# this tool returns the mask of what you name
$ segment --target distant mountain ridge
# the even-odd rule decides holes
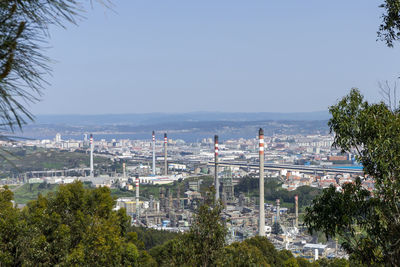
[[[180,113],[153,113],[131,114],[111,114],[89,115],[37,115],[33,124],[53,124],[76,125],[116,125],[120,124],[137,126],[142,125],[150,125],[162,123],[190,122],[231,121],[248,121],[308,121],[327,120],[330,118],[328,111],[317,111],[315,112],[282,113],[266,112],[253,112],[249,113],[241,112],[202,112]]]

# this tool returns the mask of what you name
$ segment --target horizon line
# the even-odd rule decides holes
[[[93,116],[116,115],[150,115],[154,114],[165,115],[171,115],[194,114],[210,114],[214,113],[223,114],[300,114],[315,113],[330,112],[327,110],[306,111],[290,112],[285,112],[263,111],[248,111],[250,112],[244,111],[239,112],[235,111],[202,111],[180,112],[154,112],[132,113],[77,113],[50,113],[34,114],[35,117],[40,116]]]

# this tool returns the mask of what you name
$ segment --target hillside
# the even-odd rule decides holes
[[[0,166],[1,172],[0,177],[6,177],[29,171],[58,170],[62,169],[83,168],[89,166],[89,155],[84,152],[72,152],[55,149],[46,149],[33,147],[25,148],[6,148],[6,150],[0,152],[1,157],[0,162]],[[94,163],[100,167],[110,165],[111,163],[109,159],[101,157],[94,157]]]

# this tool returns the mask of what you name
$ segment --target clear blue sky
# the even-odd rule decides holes
[[[376,42],[376,35],[382,10],[377,7],[382,1],[372,0],[340,0],[332,1],[310,0],[305,1],[225,0],[203,0],[199,1],[175,0],[160,0],[150,1],[123,0],[115,1],[114,12],[95,4],[78,27],[69,24],[68,29],[52,28],[49,55],[58,62],[53,64],[53,74],[40,103],[30,106],[34,114],[87,114],[208,111],[264,112],[296,112],[325,110],[348,92],[351,87],[359,87],[370,101],[380,100],[377,82],[385,80],[394,81],[400,74],[400,42],[394,49],[388,48],[381,42]]]

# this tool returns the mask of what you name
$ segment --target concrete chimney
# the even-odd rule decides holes
[[[295,227],[298,228],[298,195],[295,195]]]
[[[91,133],[90,138],[90,177],[93,178],[94,176],[94,168],[93,159],[94,145],[93,140],[93,136]]]
[[[276,207],[277,205],[276,212],[276,222],[279,223],[280,221],[280,199],[277,199],[276,202]]]
[[[219,200],[220,196],[219,195],[219,187],[218,170],[218,158],[219,148],[218,139],[218,135],[215,135],[214,138],[215,157],[215,173],[214,182],[216,193],[215,198],[216,196],[216,200]]]
[[[157,175],[156,174],[156,170],[155,157],[155,133],[153,130],[152,135],[152,142],[153,156],[152,171],[153,176]]]
[[[262,128],[260,128],[259,131],[259,192],[259,235],[261,236],[265,236],[265,217],[264,196],[264,132]]]
[[[123,167],[122,165],[123,169],[123,178],[126,178],[126,164],[127,163],[123,162]]]
[[[139,218],[140,214],[140,210],[139,197],[139,181],[140,183],[139,177],[136,177],[136,181],[135,179],[136,185],[136,218]]]
[[[164,133],[164,174],[167,175],[168,175],[168,168],[167,153],[167,135],[168,134]]]

